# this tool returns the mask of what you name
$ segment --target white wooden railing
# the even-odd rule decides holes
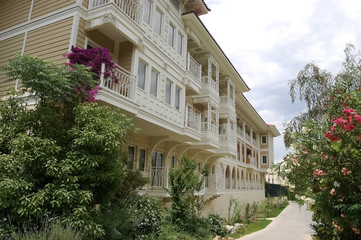
[[[233,109],[235,108],[235,100],[231,98],[228,96],[220,96],[220,101],[221,105],[227,105]]]
[[[186,122],[186,127],[190,128],[199,132],[201,131],[201,114],[196,112],[187,105],[186,108],[186,118],[185,116]]]
[[[188,56],[187,69],[189,72],[193,74],[195,78],[199,79],[201,82],[201,78],[202,66],[194,60],[191,56],[189,52],[188,51]]]
[[[91,8],[95,8],[106,4],[114,4],[122,11],[138,24],[140,25],[141,23],[143,11],[142,6],[137,2],[133,0],[91,0],[91,5],[90,3]]]
[[[100,83],[100,87],[102,88],[106,88],[116,93],[129,99],[133,100],[135,99],[136,81],[136,77],[126,70],[121,67],[117,65],[116,71],[115,74],[115,78],[113,77],[106,77],[104,76],[105,68],[105,64],[103,63],[101,68]]]
[[[237,127],[237,134],[243,137],[244,135],[244,133],[243,128],[242,128],[238,126]]]
[[[151,172],[150,179],[150,183],[152,187],[168,187],[168,168],[164,167],[152,167]]]
[[[218,83],[211,78],[207,76],[203,76],[202,78],[202,82],[203,86],[202,89],[203,93],[209,93],[213,94],[216,98],[219,98],[219,87]]]

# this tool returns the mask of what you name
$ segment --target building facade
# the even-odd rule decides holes
[[[204,195],[206,212],[214,212],[226,217],[230,197],[243,201],[252,202],[264,199],[264,189],[265,175],[273,160],[273,138],[280,135],[277,129],[272,125],[267,125],[243,95],[249,88],[198,17],[210,11],[203,0],[50,0],[1,0],[0,5],[0,66],[4,66],[15,53],[25,54],[62,64],[66,62],[63,54],[69,52],[72,46],[83,48],[103,47],[108,48],[117,67],[118,82],[101,77],[100,82],[101,89],[97,96],[99,104],[109,105],[120,110],[133,120],[134,124],[142,130],[129,141],[126,149],[129,153],[129,166],[140,170],[150,181],[140,192],[162,197],[166,202],[169,197],[164,190],[168,183],[168,172],[170,168],[177,167],[177,161],[184,155],[197,158],[201,166],[209,165],[210,173],[200,194]],[[5,72],[0,72],[0,97],[4,97],[6,89],[20,86],[21,82],[7,82]]]

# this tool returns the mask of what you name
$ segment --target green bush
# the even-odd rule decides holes
[[[159,234],[161,230],[162,209],[157,199],[145,195],[141,196],[135,194],[130,196],[125,200],[118,204],[114,204],[109,207],[103,207],[97,217],[97,221],[102,224],[105,230],[105,234],[104,239],[108,240],[119,239],[125,240],[127,239],[131,240],[138,239],[151,239]]]
[[[11,239],[16,240],[81,240],[84,238],[84,234],[82,232],[71,227],[70,224],[64,225],[63,225],[58,221],[54,223],[47,226],[44,226],[42,229],[38,230],[34,229],[30,230],[25,230],[24,232],[20,233],[12,233],[11,238]]]

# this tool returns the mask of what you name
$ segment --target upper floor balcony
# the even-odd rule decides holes
[[[186,108],[185,125],[185,127],[194,131],[198,133],[201,133],[201,114],[195,111],[194,110],[194,109],[187,105]]]
[[[229,113],[235,115],[236,111],[235,110],[235,100],[228,96],[220,96],[220,104],[219,109],[220,113]]]
[[[237,151],[237,141],[236,134],[230,131],[227,131],[227,132],[219,134],[220,146],[220,150],[225,151],[232,154],[236,155]]]
[[[200,64],[188,53],[187,57],[186,74],[186,79],[185,83],[188,88],[192,89],[195,93],[199,94],[201,92],[202,88],[202,65]]]
[[[202,141],[204,141],[211,142],[212,144],[217,146],[218,148],[219,142],[219,132],[218,127],[215,123],[203,122],[201,123]]]
[[[202,79],[202,94],[207,94],[211,96],[219,102],[219,84],[214,80],[210,77],[208,76],[203,76]]]
[[[103,62],[101,70],[100,83],[100,88],[104,91],[109,91],[113,93],[122,98],[124,98],[128,100],[133,102],[135,101],[136,83],[136,76],[133,75],[129,72],[123,68],[117,65],[115,77],[116,77],[116,80],[110,77],[106,78],[104,77],[105,67],[104,63]]]
[[[142,29],[142,22],[143,8],[137,1],[133,0],[90,0],[88,9],[86,25],[86,30],[90,30],[97,29],[109,37],[113,39],[123,39],[125,38],[130,41],[134,44],[139,44],[140,40],[145,32]]]

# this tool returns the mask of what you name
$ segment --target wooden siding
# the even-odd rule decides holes
[[[100,31],[96,29],[88,32],[87,33],[88,37],[97,44],[101,46],[102,47],[108,48],[111,53],[113,54],[114,52],[114,41]]]
[[[21,53],[23,43],[24,39],[24,34],[21,34],[5,40],[1,41],[0,42],[0,67],[7,65],[8,61],[8,59],[12,58],[17,53]],[[15,87],[15,81],[7,81],[7,77],[5,72],[4,71],[0,71],[0,98],[4,96],[7,90],[12,87]]]
[[[67,53],[69,44],[73,18],[71,17],[66,19],[65,19],[31,31],[28,34],[25,49],[25,54],[38,57],[45,60],[54,62],[57,64],[61,64],[66,62],[66,61],[62,54]]]
[[[44,15],[62,8],[76,3],[76,1],[74,0],[60,0],[62,1],[56,0],[34,0],[33,8],[32,10],[31,19]]]
[[[76,46],[80,48],[84,48],[86,35],[85,28],[86,21],[82,18],[80,18],[79,23],[79,25],[77,37]]]
[[[89,0],[83,0],[82,5],[86,8],[88,8]]]
[[[28,19],[31,4],[31,0],[0,0],[0,31],[16,25],[27,21]]]
[[[119,65],[125,69],[130,72],[131,70],[132,55],[133,49],[133,45],[131,42],[127,41],[128,42],[123,42],[119,44],[119,50],[118,61],[118,65]]]

